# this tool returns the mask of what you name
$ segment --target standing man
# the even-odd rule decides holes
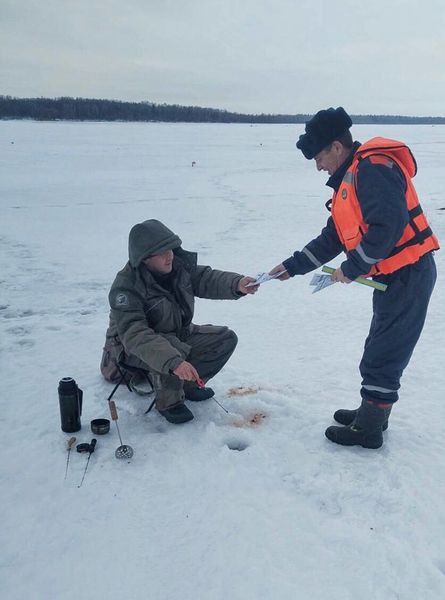
[[[429,225],[420,205],[412,180],[418,168],[410,150],[404,143],[381,137],[373,138],[363,144],[353,141],[350,131],[352,120],[343,108],[320,110],[305,126],[305,131],[296,144],[307,160],[315,159],[317,170],[329,173],[327,185],[333,189],[332,200],[326,205],[331,214],[321,234],[272,270],[271,274],[287,270],[279,279],[286,280],[295,275],[308,273],[334,258],[343,250],[347,258],[331,276],[334,281],[348,283],[362,275],[388,285],[385,292],[374,290],[373,315],[360,366],[362,380],[360,408],[354,410],[337,409],[333,418],[344,426],[330,426],[325,433],[329,440],[347,446],[359,445],[368,448],[379,448],[383,442],[382,431],[386,429],[392,406],[397,401],[402,373],[408,364],[423,327],[431,294],[436,280],[436,269],[433,255],[439,244]]]
[[[258,286],[245,287],[255,279],[235,273],[215,270],[197,264],[197,255],[181,248],[181,239],[160,221],[151,219],[135,225],[129,233],[129,263],[117,274],[109,294],[110,318],[101,365],[101,372],[108,381],[115,381],[119,376],[117,365],[124,370],[126,366],[140,378],[148,375],[155,392],[156,408],[170,423],[179,424],[193,419],[193,413],[184,405],[184,399],[195,401],[205,400],[215,395],[211,388],[199,387],[220,371],[235,349],[237,342],[237,335],[227,327],[208,325],[199,326],[192,323],[195,297],[214,299],[237,299],[257,291]]]

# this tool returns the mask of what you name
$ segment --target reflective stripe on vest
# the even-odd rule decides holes
[[[429,225],[420,205],[417,194],[411,179],[416,174],[417,166],[415,160],[408,147],[402,143],[385,138],[373,138],[358,148],[351,165],[346,173],[338,190],[333,196],[331,213],[338,235],[346,251],[356,250],[364,262],[370,265],[370,271],[363,276],[370,276],[378,274],[389,274],[409,264],[415,263],[422,256],[430,251],[439,249],[439,244]],[[357,196],[356,185],[357,172],[360,161],[368,157],[375,164],[384,164],[391,168],[395,162],[405,177],[407,189],[405,195],[409,217],[409,222],[389,257],[368,257],[364,252],[360,243],[363,236],[370,227],[365,223]]]

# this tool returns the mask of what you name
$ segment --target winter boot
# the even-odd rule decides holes
[[[329,440],[342,445],[349,446],[359,445],[365,448],[376,449],[382,446],[383,442],[382,428],[387,418],[385,408],[389,408],[386,404],[383,409],[373,402],[362,400],[362,404],[358,410],[355,418],[351,425],[344,427],[332,426],[326,429],[325,435]]]
[[[185,399],[191,401],[197,402],[204,401],[214,396],[214,389],[207,387],[188,386],[184,385],[184,391]]]
[[[194,418],[193,413],[182,403],[170,408],[159,411],[161,415],[165,417],[168,422],[175,424],[179,424],[187,422]]]
[[[340,409],[335,412],[333,416],[334,420],[343,425],[351,425],[356,417],[357,413],[359,409],[352,410],[344,409]],[[386,415],[386,419],[382,426],[382,430],[385,431],[388,427],[388,421],[391,411],[392,407],[384,409]]]

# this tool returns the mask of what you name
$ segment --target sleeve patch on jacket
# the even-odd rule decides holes
[[[126,294],[120,292],[116,294],[115,301],[117,307],[128,307],[129,305],[129,300]]]

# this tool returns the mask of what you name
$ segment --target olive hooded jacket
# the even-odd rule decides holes
[[[106,336],[106,347],[113,347],[114,359],[132,356],[142,361],[149,369],[162,374],[167,374],[175,369],[189,353],[191,348],[186,341],[195,327],[192,323],[195,297],[214,299],[237,299],[243,295],[238,292],[238,284],[243,275],[213,269],[197,264],[197,254],[181,249],[181,239],[159,221],[152,219],[134,226],[130,232],[129,241],[129,261],[117,275],[109,292],[110,320]],[[172,273],[162,278],[151,273],[142,261],[148,256],[161,253],[170,249],[174,251]]]

